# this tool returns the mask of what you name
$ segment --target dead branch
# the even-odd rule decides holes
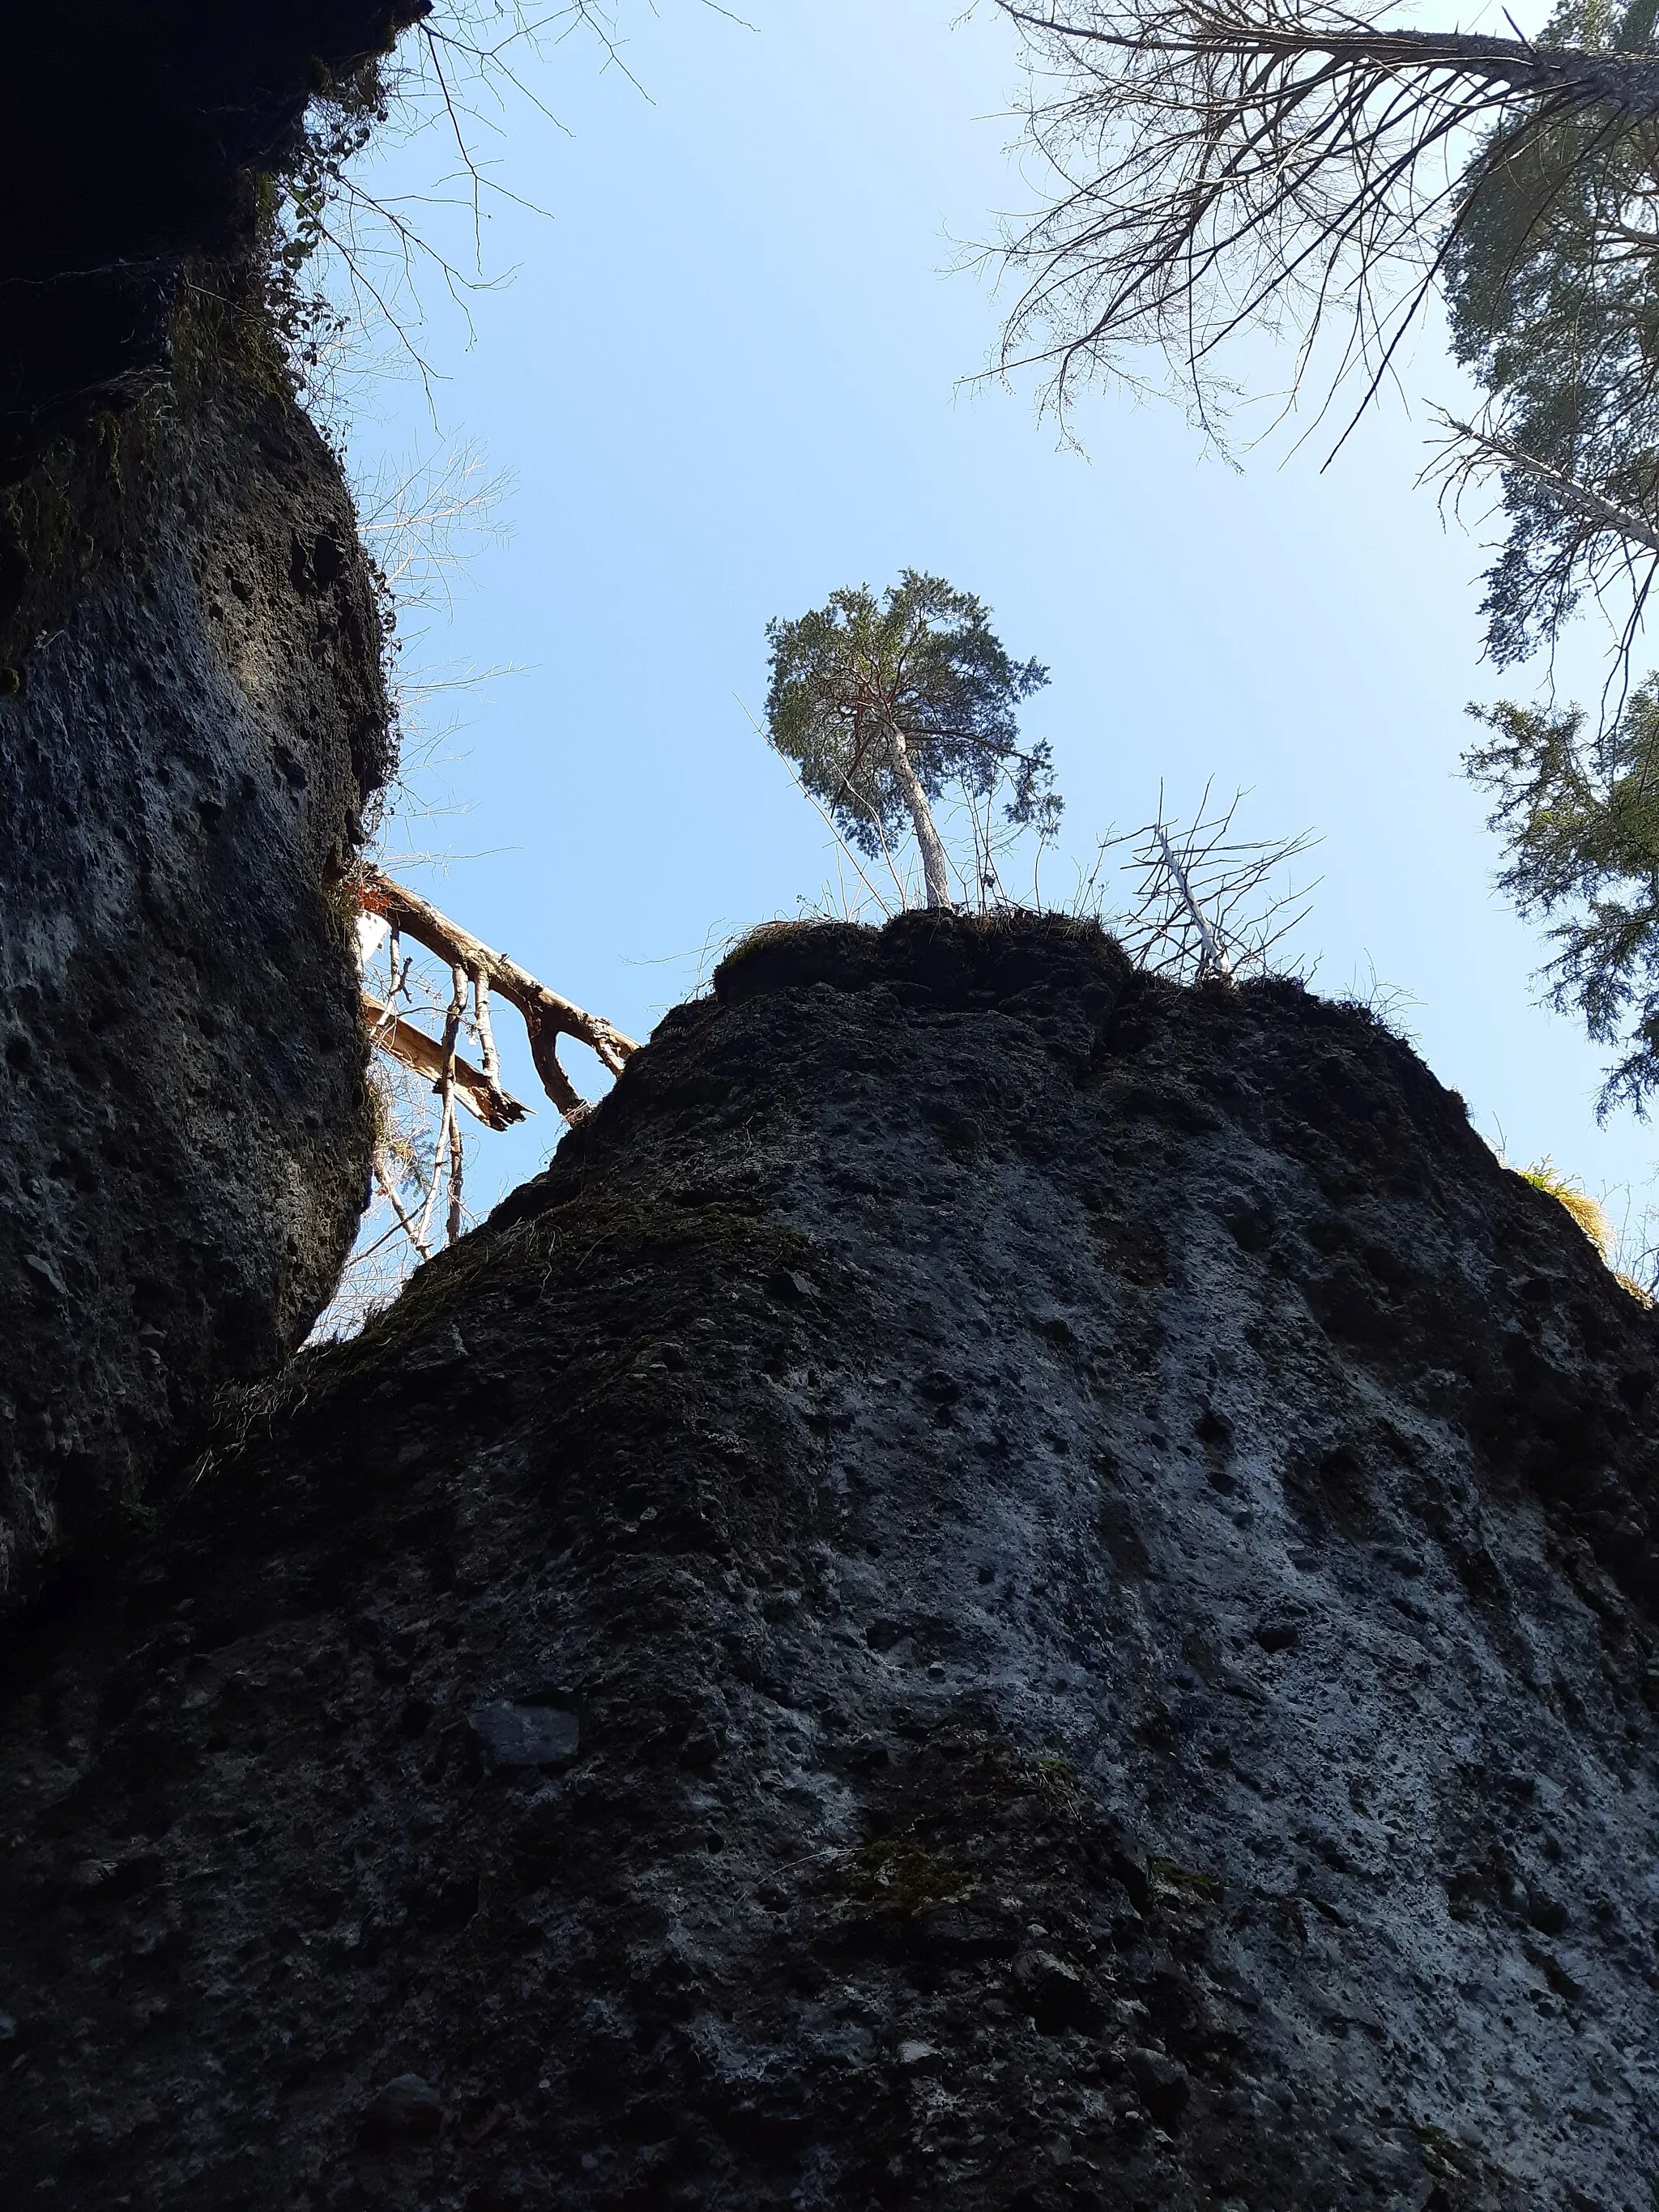
[[[478,1039],[483,1073],[486,1079],[493,1084],[499,1084],[499,1063],[489,1014],[488,979],[482,973],[473,975],[473,1026]]]
[[[1192,884],[1190,872],[1161,818],[1150,827],[1150,835],[1176,895],[1197,933],[1200,947],[1196,979],[1201,981],[1210,975],[1231,981],[1232,963]]]
[[[1183,828],[1165,819],[1162,792],[1155,821],[1122,836],[1103,838],[1079,910],[1097,912],[1139,967],[1185,982],[1224,981],[1271,972],[1270,957],[1309,912],[1306,889],[1274,889],[1273,878],[1318,842],[1311,833],[1270,842],[1237,841],[1230,835],[1242,793],[1213,817],[1209,812],[1210,788],[1207,785],[1192,823]],[[1131,908],[1109,915],[1096,888],[1107,853],[1128,848],[1125,866],[1139,881]]]
[[[1484,466],[1516,471],[1545,486],[1565,508],[1598,532],[1618,538],[1659,556],[1659,524],[1611,500],[1591,486],[1569,476],[1498,434],[1468,424],[1442,411],[1438,419],[1463,443],[1436,472],[1451,477],[1465,477]]]
[[[619,1073],[638,1046],[603,1018],[588,1013],[550,988],[507,957],[492,949],[419,896],[397,882],[372,863],[361,865],[357,893],[362,910],[383,916],[391,926],[515,1006],[524,1019],[536,1068],[550,1098],[571,1123],[580,1121],[588,1109],[557,1059],[556,1040],[566,1035],[588,1046],[612,1074]]]
[[[1659,57],[1379,25],[1382,5],[1346,8],[1307,0],[998,0],[1024,33],[1053,97],[1033,96],[1027,137],[1051,176],[1048,208],[1004,240],[1004,262],[1023,284],[1006,328],[1003,364],[1045,363],[1059,407],[1076,383],[1102,371],[1130,378],[1138,349],[1156,347],[1204,403],[1218,347],[1246,325],[1289,319],[1303,333],[1302,368],[1321,325],[1334,311],[1348,325],[1332,384],[1357,365],[1370,397],[1425,301],[1486,174],[1515,157],[1527,133],[1547,134],[1570,118],[1585,118],[1583,159],[1632,133],[1650,138],[1659,111]]]
[[[395,1170],[388,1167],[382,1147],[377,1145],[372,1155],[372,1169],[374,1180],[394,1212],[398,1224],[421,1260],[424,1261],[430,1256],[429,1248],[422,1240],[421,1231],[403,1205],[398,1194]]]
[[[374,1044],[418,1074],[429,1078],[435,1088],[442,1080],[445,1055],[441,1042],[400,1017],[382,1002],[366,993],[362,995],[362,1010]],[[458,1054],[453,1063],[455,1093],[473,1115],[492,1129],[501,1131],[528,1117],[533,1111],[501,1088],[497,1073],[488,1068],[480,1070]]]
[[[463,1196],[464,1148],[458,1122],[452,1118],[449,1136],[448,1207],[447,1220],[447,1237],[449,1243],[458,1242],[463,1233],[464,1223]]]
[[[453,997],[447,1012],[443,1042],[444,1062],[440,1090],[443,1108],[432,1176],[432,1196],[435,1199],[444,1154],[447,1150],[449,1202],[447,1220],[447,1240],[455,1243],[461,1234],[463,1216],[462,1201],[463,1150],[455,1105],[457,1048],[461,1025],[465,1017],[469,983],[466,969],[458,963],[453,969]]]
[[[1659,116],[1659,61],[1649,54],[1598,52],[1459,31],[1438,32],[1378,26],[1360,11],[1301,6],[1297,0],[1191,0],[1118,10],[1097,0],[1035,9],[999,0],[1006,13],[1025,30],[1077,43],[1188,58],[1205,54],[1254,74],[1261,64],[1322,58],[1337,67],[1393,77],[1430,70],[1534,96],[1559,94],[1577,105],[1633,117]]]

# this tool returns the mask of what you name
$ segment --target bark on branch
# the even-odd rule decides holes
[[[509,957],[495,951],[431,904],[369,862],[361,867],[358,885],[359,905],[465,974],[477,986],[514,1005],[524,1019],[536,1068],[548,1095],[569,1122],[579,1121],[588,1109],[557,1059],[556,1040],[564,1034],[588,1046],[612,1074],[618,1073],[639,1046],[602,1018],[589,1013],[544,985]],[[471,1071],[480,1083],[486,1080],[477,1071]]]
[[[1373,21],[1383,0],[997,0],[1026,36],[1037,66],[1027,127],[1031,150],[1049,172],[1046,206],[1005,236],[1005,263],[1022,281],[1004,338],[1004,367],[1046,363],[1059,407],[1078,383],[1103,372],[1145,385],[1144,347],[1157,347],[1206,410],[1226,392],[1215,366],[1218,349],[1247,326],[1283,317],[1300,333],[1299,380],[1321,325],[1337,318],[1333,381],[1357,371],[1370,400],[1422,308],[1481,191],[1528,141],[1579,120],[1579,161],[1594,162],[1626,137],[1647,144],[1659,117],[1659,53],[1583,50],[1458,31],[1425,31]]]
[[[1443,413],[1439,418],[1466,443],[1467,453],[1450,465],[1452,470],[1478,468],[1484,464],[1516,471],[1546,486],[1565,508],[1595,528],[1619,537],[1659,555],[1659,525],[1612,501],[1590,486],[1568,476],[1509,441]]]
[[[435,1085],[443,1079],[447,1059],[441,1042],[400,1018],[380,1000],[364,992],[362,1008],[374,1043],[415,1072],[431,1079]],[[456,1054],[453,1064],[453,1082],[457,1096],[473,1115],[492,1129],[501,1131],[528,1117],[532,1110],[506,1091],[492,1076]]]
[[[1057,40],[1126,50],[1138,55],[1206,56],[1249,67],[1322,55],[1340,69],[1373,72],[1376,76],[1424,73],[1463,77],[1521,95],[1632,118],[1659,116],[1659,64],[1652,57],[1535,46],[1528,41],[1460,31],[1443,32],[1376,26],[1334,8],[1322,21],[1310,12],[1285,16],[1212,1],[1143,10],[1131,4],[1121,12],[1096,5],[1091,15],[1062,5],[1038,10],[1000,0],[1005,12],[1024,30]]]

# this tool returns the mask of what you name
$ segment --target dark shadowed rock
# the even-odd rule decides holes
[[[1285,985],[1180,992],[1138,977],[1093,931],[915,917],[882,933],[775,930],[675,1013],[556,1161],[350,1346],[307,1357],[259,1425],[231,1420],[209,1472],[116,1589],[34,1644],[0,1715],[0,1996],[19,2024],[0,2144],[0,2201],[167,2208],[435,2207],[1109,2212],[1645,2212],[1659,2145],[1649,2069],[1659,2008],[1655,1514],[1659,1323],[1620,1289],[1560,1208],[1498,1166],[1454,1098],[1385,1030]],[[581,1739],[557,1778],[482,1775],[479,1716],[527,1730],[580,1711]],[[377,2151],[359,2136],[366,2107],[411,2066],[442,2087],[446,2124],[416,2152]],[[422,1360],[459,1330],[465,1363]]]
[[[368,2102],[359,2126],[359,2139],[366,2148],[381,2150],[430,2143],[441,2133],[444,2110],[437,2092],[422,2077],[410,2072],[392,2079]]]
[[[520,1769],[567,1763],[575,1756],[580,1738],[577,1715],[553,1708],[500,1702],[482,1706],[468,1716],[468,1725],[487,1762],[496,1768]]]
[[[105,451],[61,446],[40,466],[70,471],[64,498],[95,548],[36,573],[0,644],[21,677],[0,706],[0,1601],[27,1589],[40,1562],[142,1510],[148,1475],[214,1387],[267,1372],[294,1349],[331,1291],[362,1205],[368,1120],[348,910],[330,884],[347,862],[365,797],[386,765],[377,615],[335,461],[293,404],[227,366],[159,412],[125,417],[118,483]],[[324,539],[349,551],[326,589],[292,577],[292,547]]]
[[[1192,2087],[1184,2069],[1164,2052],[1153,2048],[1136,2047],[1127,2051],[1125,2069],[1152,2118],[1168,2125],[1177,2118],[1188,2101]]]
[[[147,1486],[220,1383],[267,1374],[294,1350],[331,1289],[362,1208],[369,1127],[349,907],[338,884],[390,759],[379,607],[336,458],[298,408],[263,289],[258,229],[272,168],[295,150],[307,101],[381,48],[422,0],[92,3],[71,10],[10,7],[0,32],[8,112],[0,161],[0,1619],[68,1552],[130,1540],[154,1504]]]
[[[0,79],[8,87],[9,112],[0,159],[0,460],[33,448],[42,432],[78,427],[94,408],[119,410],[165,363],[174,341],[173,309],[186,288],[224,310],[223,270],[246,246],[263,201],[257,179],[280,168],[296,149],[311,98],[389,47],[398,29],[431,10],[427,0],[170,0],[167,5],[132,5],[132,0],[82,0],[73,10],[12,5],[0,19]]]

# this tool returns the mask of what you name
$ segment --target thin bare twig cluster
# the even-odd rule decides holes
[[[392,817],[427,819],[440,812],[429,775],[459,726],[456,702],[513,669],[427,659],[423,652],[433,630],[453,606],[454,576],[474,551],[511,535],[499,512],[512,480],[507,471],[490,473],[477,442],[463,439],[353,476],[359,532],[372,562],[383,609],[383,664],[396,738],[396,761],[388,783],[370,799],[365,832],[372,844],[380,842]],[[410,853],[405,864],[426,856]]]
[[[1238,980],[1273,971],[1273,956],[1310,911],[1310,894],[1316,884],[1292,887],[1283,880],[1283,872],[1319,842],[1310,831],[1279,841],[1242,841],[1231,833],[1242,793],[1220,811],[1211,812],[1208,785],[1192,821],[1185,825],[1166,819],[1162,792],[1155,820],[1135,830],[1100,841],[1092,871],[1081,885],[1075,908],[1100,918],[1142,969],[1185,983]],[[1118,852],[1135,883],[1127,908],[1110,911],[1102,881],[1108,857]]]
[[[278,220],[277,263],[287,270],[283,319],[308,401],[329,408],[331,379],[338,372],[343,341],[368,331],[383,331],[424,381],[433,374],[420,337],[426,314],[422,288],[434,285],[466,316],[471,298],[500,281],[488,272],[483,235],[491,201],[543,213],[501,178],[499,156],[514,106],[523,105],[558,130],[563,127],[537,88],[535,65],[566,41],[585,39],[603,70],[617,70],[644,94],[626,58],[619,6],[592,0],[441,0],[408,31],[392,57],[374,60],[354,81],[325,89],[313,103],[307,150],[289,178]],[[386,147],[432,132],[440,152],[416,190],[400,191],[364,183],[353,165],[370,141]],[[465,243],[448,243],[459,216]],[[700,0],[716,15],[730,14],[714,0]]]
[[[1310,831],[1278,841],[1245,840],[1231,835],[1243,793],[1213,813],[1207,782],[1194,818],[1184,824],[1167,816],[1162,788],[1155,820],[1134,830],[1099,839],[1091,865],[1061,910],[1099,921],[1141,968],[1184,983],[1241,980],[1276,972],[1275,956],[1309,914],[1316,882],[1292,885],[1285,872],[1321,841]],[[1059,827],[1052,817],[1035,826],[1000,819],[994,789],[943,816],[947,860],[964,893],[955,910],[980,914],[1043,911],[1040,870]],[[795,775],[797,785],[821,814],[836,842],[841,877],[807,911],[852,921],[891,916],[927,904],[917,869],[883,843],[889,882],[881,882],[812,792]],[[1016,854],[1032,864],[1030,898],[1017,896],[1006,880],[1010,860]],[[1110,885],[1125,871],[1134,879],[1127,904],[1117,902]]]
[[[1429,294],[1482,175],[1480,134],[1519,114],[1532,135],[1589,115],[1615,137],[1659,112],[1659,58],[1587,52],[1472,33],[1407,30],[1379,22],[1383,7],[1341,8],[1309,0],[998,0],[1029,40],[1036,69],[1027,137],[1049,175],[1049,205],[1005,240],[1006,262],[1022,283],[1005,337],[1005,367],[1036,361],[1051,371],[1053,399],[1063,409],[1077,385],[1103,371],[1136,381],[1135,349],[1158,349],[1206,408],[1218,388],[1217,354],[1249,324],[1288,322],[1302,332],[1302,366],[1333,313],[1345,324],[1332,386],[1357,368],[1370,398]],[[1487,139],[1493,162],[1517,158],[1514,131]]]

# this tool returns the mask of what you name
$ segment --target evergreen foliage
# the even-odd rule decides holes
[[[1437,471],[1454,484],[1498,477],[1508,527],[1483,605],[1490,656],[1504,666],[1551,645],[1587,595],[1611,599],[1626,669],[1659,559],[1659,0],[1562,0],[1541,36],[1417,28],[1375,0],[998,0],[1025,32],[1038,67],[1028,128],[1032,151],[1051,171],[1048,204],[1006,239],[1006,264],[1020,276],[1004,359],[1046,364],[1055,403],[1100,373],[1145,381],[1140,362],[1160,353],[1212,424],[1220,349],[1251,325],[1298,332],[1296,381],[1331,366],[1330,398],[1352,374],[1363,408],[1398,368],[1401,342],[1437,287],[1445,294],[1454,348],[1485,402],[1474,422],[1455,422]],[[1653,678],[1591,739],[1582,713],[1499,705],[1486,714],[1492,741],[1469,756],[1469,772],[1497,794],[1492,823],[1510,846],[1501,882],[1522,910],[1551,922],[1550,996],[1619,1053],[1601,1100],[1644,1107],[1659,1086],[1659,681]]]
[[[1475,422],[1455,422],[1438,471],[1455,481],[1497,477],[1509,515],[1508,541],[1487,581],[1488,649],[1502,665],[1549,643],[1586,592],[1624,582],[1640,606],[1659,561],[1659,0],[1563,0],[1541,37],[1416,29],[1383,0],[1357,8],[1325,0],[998,0],[1028,36],[1036,66],[1027,137],[1049,175],[1048,204],[1005,239],[1006,265],[1021,281],[1005,339],[1005,364],[1042,362],[1055,404],[1100,374],[1144,386],[1160,355],[1213,430],[1234,394],[1220,370],[1224,349],[1253,325],[1299,335],[1293,381],[1331,376],[1326,404],[1352,378],[1358,413],[1399,372],[1402,342],[1437,289],[1447,296],[1454,347],[1486,400]]]
[[[1496,794],[1490,825],[1504,837],[1511,855],[1498,880],[1523,915],[1552,917],[1551,1003],[1582,1015],[1592,1039],[1621,1052],[1602,1089],[1601,1111],[1623,1102],[1642,1113],[1659,1087],[1659,678],[1636,690],[1616,720],[1598,736],[1587,736],[1583,709],[1553,711],[1504,703],[1476,713],[1494,735],[1465,757],[1470,775]]]
[[[1006,780],[1005,820],[1051,836],[1063,803],[1053,787],[1050,750],[1045,740],[1019,748],[1017,708],[1049,680],[1042,665],[1013,661],[993,631],[984,604],[939,578],[908,569],[878,599],[867,585],[834,592],[825,605],[792,621],[775,619],[767,626],[771,654],[767,716],[769,738],[852,844],[869,856],[881,855],[910,827],[922,851],[931,904],[944,903],[929,847],[938,843],[930,809],[950,790],[973,802],[987,800]]]
[[[1478,380],[1503,442],[1633,516],[1651,520],[1659,511],[1659,245],[1653,216],[1659,130],[1652,122],[1577,111],[1553,121],[1528,113],[1506,117],[1489,134],[1469,165],[1444,264],[1454,352]],[[1622,533],[1569,501],[1538,471],[1512,465],[1501,472],[1509,537],[1486,581],[1487,648],[1498,665],[1512,664],[1553,640],[1584,592],[1632,573],[1633,547]],[[1612,7],[1604,0],[1565,0],[1537,44],[1545,48],[1628,54],[1651,48],[1656,0]]]

